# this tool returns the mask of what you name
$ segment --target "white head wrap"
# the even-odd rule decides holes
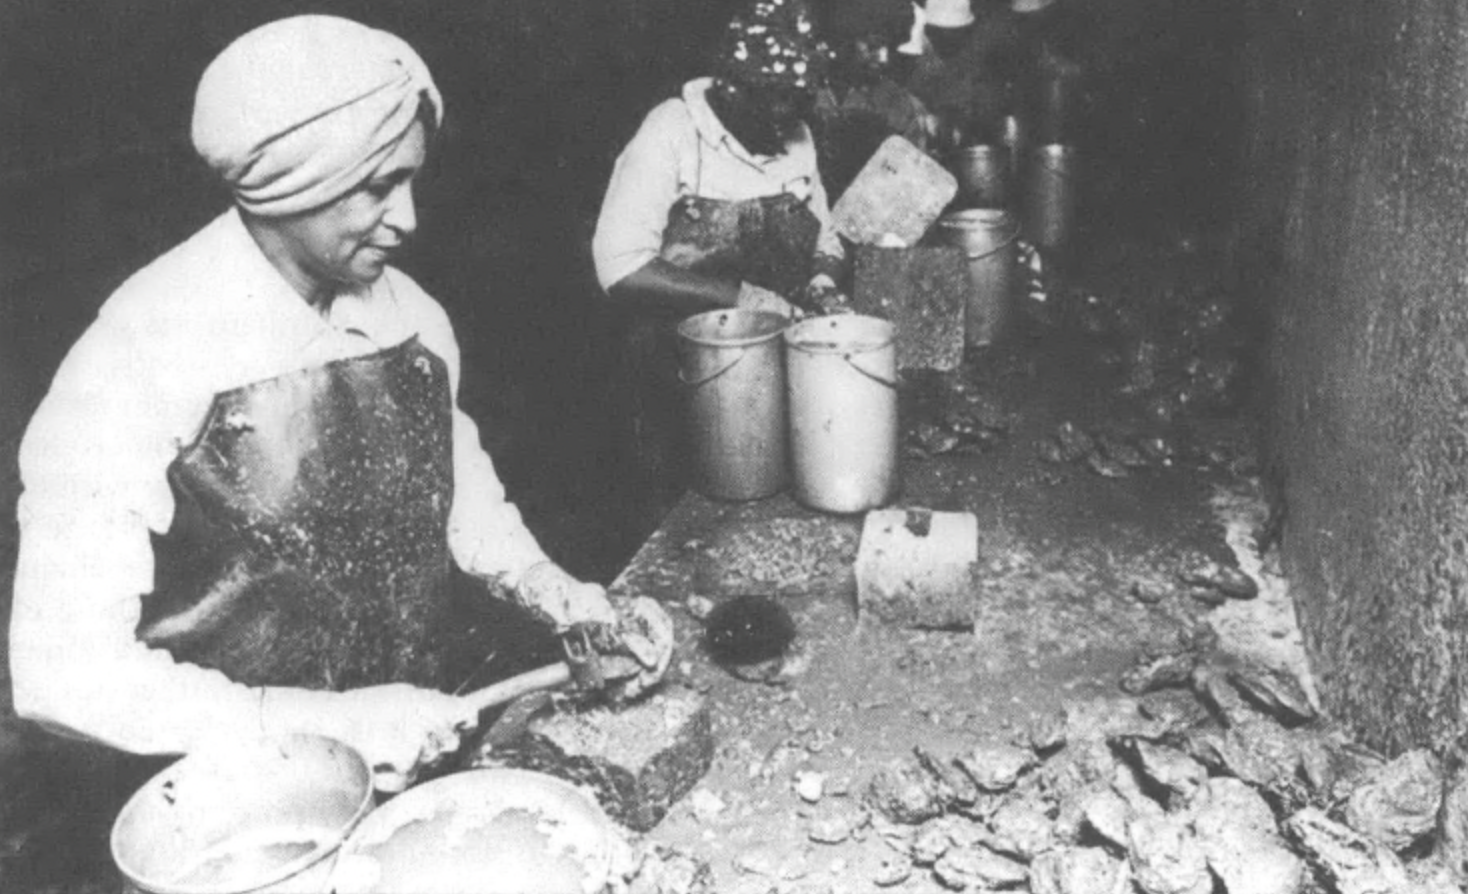
[[[960,28],[974,23],[975,17],[972,11],[971,0],[926,0],[925,9],[926,24],[942,28]]]
[[[907,41],[896,48],[897,52],[905,55],[916,56],[925,55],[928,51],[928,43],[925,32],[926,24],[926,18],[924,8],[916,3],[912,3],[912,9],[914,17]]]
[[[423,99],[429,103],[436,127],[442,120],[443,100],[420,56],[405,42],[392,34],[338,17],[306,15],[279,20],[252,30],[230,44],[204,71],[196,95],[192,127],[193,144],[200,155],[230,185],[241,208],[262,216],[282,216],[321,207],[348,192],[367,179],[413,125]]]

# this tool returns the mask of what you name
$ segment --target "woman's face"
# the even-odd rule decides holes
[[[787,85],[760,85],[746,88],[746,94],[752,107],[768,121],[778,133],[785,133],[805,121],[812,113],[815,98],[813,90]]]
[[[373,174],[358,187],[325,207],[280,222],[279,228],[287,236],[294,260],[301,270],[319,283],[352,287],[371,284],[381,276],[385,267],[413,234],[417,225],[412,182],[426,159],[427,129],[420,119],[413,125]]]

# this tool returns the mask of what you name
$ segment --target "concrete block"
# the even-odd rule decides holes
[[[576,711],[564,710],[531,720],[526,734],[518,740],[495,748],[491,755],[493,763],[543,772],[588,788],[611,817],[634,831],[645,832],[657,825],[675,803],[691,790],[710,768],[714,753],[711,715],[703,695],[680,687],[672,687],[636,704]]]
[[[871,615],[883,621],[907,627],[940,628],[970,626],[973,622],[975,591],[971,574],[978,555],[978,523],[974,514],[963,512],[935,512],[923,509],[888,509],[871,511],[865,518],[856,564],[859,609],[863,616]]]
[[[966,303],[970,285],[967,261],[961,249],[949,246],[894,248],[860,245],[856,249],[852,301],[855,311],[893,321],[896,328],[896,355],[899,369],[923,368],[944,371],[956,368],[963,359]]]

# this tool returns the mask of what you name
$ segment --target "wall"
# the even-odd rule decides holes
[[[1242,255],[1271,322],[1267,376],[1273,392],[1269,457],[1284,516],[1283,555],[1308,643],[1330,709],[1371,743],[1393,752],[1416,744],[1449,745],[1468,728],[1463,695],[1468,667],[1468,357],[1468,15],[1456,0],[1252,0],[1246,68],[1250,101],[1244,163],[1251,176],[1238,229]]]

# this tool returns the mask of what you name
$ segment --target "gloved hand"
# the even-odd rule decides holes
[[[828,274],[816,274],[805,288],[801,305],[810,312],[821,315],[853,312],[849,298],[837,288],[835,281]]]
[[[649,597],[638,597],[630,599],[619,599],[615,606],[618,617],[615,633],[619,646],[617,651],[632,655],[640,667],[639,671],[624,678],[613,680],[621,697],[630,698],[648,690],[660,682],[670,662],[674,644],[674,628],[671,620],[659,603]]]
[[[918,121],[922,132],[921,149],[926,152],[933,151],[929,154],[939,153],[940,136],[943,132],[943,124],[941,119],[937,114],[924,110],[920,115]]]
[[[335,738],[351,746],[363,755],[373,772],[375,788],[393,794],[411,786],[421,769],[458,750],[461,734],[477,724],[477,712],[452,696],[400,682],[341,692],[299,692],[279,695],[274,706],[269,692],[262,703],[264,728],[272,732],[311,732]]]
[[[523,605],[545,616],[560,633],[568,629],[572,624],[581,623],[613,625],[617,619],[603,587],[594,583],[580,581],[554,563],[546,561],[532,566],[522,577],[516,590],[516,599]]]
[[[747,282],[741,282],[739,295],[735,306],[747,310],[775,313],[790,318],[799,318],[802,314],[797,307],[776,293]]]

